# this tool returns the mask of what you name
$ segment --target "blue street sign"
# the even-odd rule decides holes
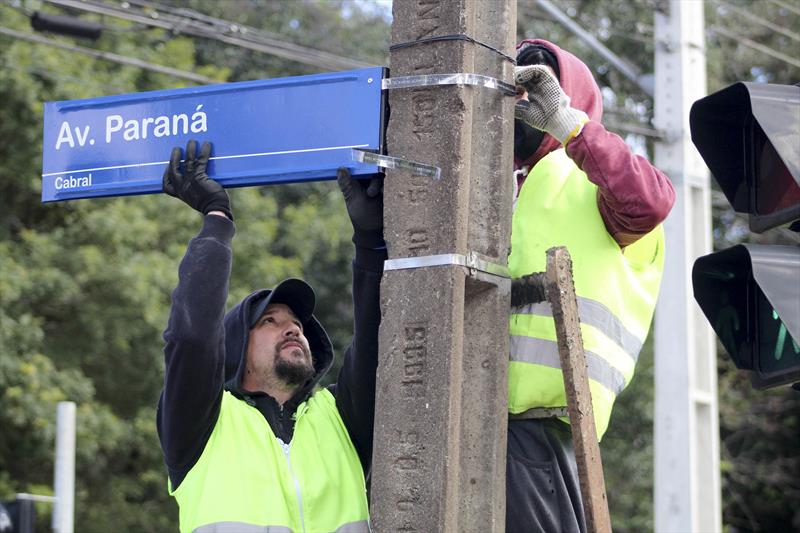
[[[48,202],[106,196],[120,196],[161,192],[162,175],[174,146],[184,147],[189,139],[214,143],[208,174],[225,187],[333,179],[339,166],[349,167],[355,176],[378,172],[377,166],[354,161],[353,149],[382,153],[383,148],[384,106],[381,84],[386,69],[374,67],[351,71],[150,92],[45,104],[42,179],[42,202]]]

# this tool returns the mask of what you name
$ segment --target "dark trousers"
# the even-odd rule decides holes
[[[558,419],[549,419],[510,420],[508,430],[506,500],[506,533],[585,533],[586,529],[582,506],[579,481],[570,428]]]

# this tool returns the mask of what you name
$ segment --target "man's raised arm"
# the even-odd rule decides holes
[[[198,155],[196,141],[188,141],[184,166],[181,171],[181,149],[173,149],[168,167],[164,173],[163,191],[180,199],[205,215],[201,231],[189,244],[179,268],[179,282],[172,295],[172,304],[168,324],[164,333],[165,347],[165,378],[158,411],[158,431],[173,489],[177,487],[200,456],[218,416],[223,388],[225,359],[223,319],[232,262],[231,241],[235,231],[228,197],[223,188],[205,174],[212,145],[204,143]]]
[[[356,250],[353,266],[354,334],[352,343],[345,352],[344,361],[337,380],[336,397],[337,407],[359,455],[365,474],[369,472],[372,451],[375,393],[375,378],[378,361],[378,334],[380,322],[380,283],[387,252],[383,234],[383,212],[382,179],[374,179],[366,187],[352,178],[346,169],[339,169],[338,182],[344,196],[354,231],[353,240]]]

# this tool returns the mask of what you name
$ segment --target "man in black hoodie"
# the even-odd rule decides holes
[[[163,191],[178,198],[205,215],[201,231],[190,243],[181,264],[165,338],[165,381],[158,409],[158,431],[169,475],[169,491],[180,503],[180,531],[264,531],[338,531],[369,531],[365,483],[371,460],[379,317],[379,287],[386,250],[382,232],[382,199],[377,181],[365,189],[342,168],[337,175],[354,229],[355,259],[353,263],[354,338],[346,353],[336,385],[326,390],[317,384],[333,362],[333,351],[326,332],[313,315],[315,299],[313,289],[302,280],[287,279],[271,290],[257,290],[225,314],[232,259],[233,216],[226,191],[205,173],[212,146],[205,142],[198,153],[196,142],[189,141],[181,168],[181,150],[175,147],[164,175]]]

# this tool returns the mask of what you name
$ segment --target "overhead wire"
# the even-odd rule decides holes
[[[782,26],[773,23],[765,19],[751,13],[746,10],[722,0],[713,0],[714,3],[762,26],[795,40],[800,41],[800,34],[794,32]]]
[[[11,38],[54,47],[95,58],[114,62],[191,81],[200,84],[218,83],[219,81],[196,73],[151,63],[138,59],[70,44],[61,42],[38,35],[23,32],[0,26],[0,34]]]
[[[612,119],[608,120],[604,120],[604,124],[609,130],[613,131],[638,135],[660,140],[665,138],[665,133],[654,128],[643,125],[626,122],[618,122]]]
[[[187,17],[199,22],[209,24],[220,30],[241,34],[243,38],[262,40],[269,45],[283,47],[289,50],[298,52],[323,61],[336,63],[344,61],[349,64],[354,61],[361,65],[347,66],[347,68],[358,68],[358,66],[374,66],[371,64],[365,63],[314,48],[295,44],[285,40],[280,36],[249,26],[213,17],[189,8],[175,7],[147,0],[128,0],[127,3],[146,9],[162,11],[178,17]]]
[[[27,17],[31,17],[36,11],[27,7],[23,3],[11,0],[3,0],[2,3],[7,7],[11,9],[16,10],[22,13]]]
[[[340,56],[312,48],[299,45],[269,36],[254,28],[193,12],[192,17],[177,13],[176,9],[144,2],[131,1],[120,4],[109,4],[92,0],[43,0],[51,4],[123,19],[188,35],[213,40],[330,70],[364,68],[372,64]],[[181,9],[182,14],[190,11]]]
[[[653,92],[652,88],[643,83],[641,79],[641,73],[638,67],[626,59],[619,56],[613,52],[596,38],[592,33],[585,29],[570,17],[564,13],[549,0],[535,0],[538,7],[557,19],[559,23],[569,31],[588,44],[595,52],[599,54],[615,68],[619,72],[633,83],[645,94],[651,98],[653,97]]]
[[[190,9],[173,7],[144,0],[132,0],[116,5],[90,0],[44,0],[54,5],[82,10],[106,16],[116,17],[150,27],[156,27],[193,36],[212,39],[236,46],[247,48],[306,63],[331,68],[338,60],[353,61],[346,58],[279,40],[262,31],[206,15]],[[209,83],[215,80],[169,67],[155,65],[128,57],[69,45],[37,37],[38,42],[105,59],[149,69],[202,83]],[[728,38],[735,39],[742,44],[795,66],[800,66],[800,61],[755,42],[737,35],[719,26],[712,26],[709,30]],[[658,130],[634,124],[621,123],[629,132],[655,137],[662,136]],[[539,9],[549,4],[551,16],[553,6],[550,2],[533,0]],[[272,47],[277,40],[284,49],[279,50]],[[714,0],[719,4],[735,8],[722,0]],[[29,34],[22,34],[26,40],[32,40],[33,36]],[[129,6],[135,6],[143,11],[136,13]],[[784,28],[792,38],[800,37]],[[751,20],[764,21],[759,17],[752,16]],[[357,66],[367,66],[360,62]]]
[[[800,10],[797,6],[793,6],[781,0],[767,0],[772,3],[797,15],[800,15]]]
[[[622,39],[628,40],[641,43],[647,45],[653,45],[653,39],[637,34],[631,34],[627,32],[613,30],[609,29],[608,33]]]
[[[57,74],[48,69],[40,68],[28,68],[11,65],[5,65],[4,68],[46,77],[52,80],[57,81],[79,84],[85,84],[85,79],[72,76],[66,76]],[[110,89],[116,92],[121,92],[127,89],[126,87],[112,83],[105,83],[98,86],[102,88]]]
[[[791,65],[800,68],[800,60],[794,58],[747,38],[735,33],[720,26],[714,26],[708,27],[708,30],[730,39],[737,41],[738,43],[761,52],[774,58]]]
[[[37,12],[37,10],[26,7],[26,4],[7,0],[0,0],[0,2],[4,4],[5,7],[21,12],[28,18],[33,17]],[[144,26],[140,24],[137,24],[131,27],[125,27],[118,25],[104,24],[100,24],[104,31],[106,30],[115,32],[134,32],[141,31]]]

